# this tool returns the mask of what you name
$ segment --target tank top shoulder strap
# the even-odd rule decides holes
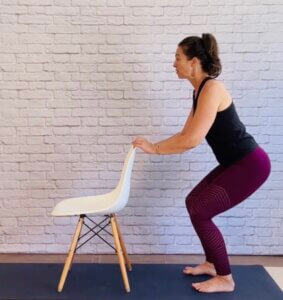
[[[197,101],[200,93],[203,87],[208,80],[213,79],[210,77],[205,77],[202,81],[200,85],[196,96],[195,93],[195,89],[193,92],[193,111],[195,112],[197,105]]]
[[[213,79],[210,77],[205,77],[201,83],[198,90],[197,95],[195,95],[195,90],[193,91],[193,95],[196,100],[197,100],[202,89],[204,85],[208,80]]]

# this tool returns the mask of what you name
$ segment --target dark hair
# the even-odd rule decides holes
[[[207,72],[211,77],[215,78],[220,75],[222,69],[220,60],[218,56],[218,47],[217,42],[213,35],[208,33],[204,33],[201,38],[197,36],[191,36],[184,39],[180,42],[178,46],[181,47],[184,53],[187,57],[189,59],[196,57],[200,60],[203,71]]]

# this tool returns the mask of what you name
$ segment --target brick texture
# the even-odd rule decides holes
[[[179,131],[184,123],[191,106],[192,89],[186,82],[178,80],[172,66],[177,43],[186,36],[210,32],[218,39],[223,68],[220,78],[231,92],[241,118],[249,131],[269,154],[272,160],[272,174],[263,187],[242,204],[215,218],[226,240],[229,254],[283,254],[283,104],[282,100],[283,88],[283,4],[281,0],[200,0],[0,0],[0,213],[0,252],[26,252],[43,253],[66,252],[75,228],[76,218],[51,218],[50,213],[54,205],[64,198],[105,193],[114,188],[118,180],[124,157],[134,136],[144,136],[155,142]],[[202,253],[200,243],[192,227],[184,205],[185,197],[196,183],[216,165],[215,159],[206,142],[184,155],[154,156],[137,153],[132,179],[132,188],[128,206],[118,215],[129,253]],[[78,252],[89,253],[112,253],[112,249],[102,244],[100,240],[95,240]]]

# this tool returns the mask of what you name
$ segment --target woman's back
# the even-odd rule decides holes
[[[218,111],[215,119],[211,127],[206,136],[206,140],[212,149],[218,161],[221,165],[227,166],[235,162],[243,157],[247,154],[254,150],[258,145],[254,139],[250,134],[246,132],[246,129],[244,125],[240,120],[233,102],[231,102],[228,107],[223,110]],[[206,82],[212,78],[206,77],[201,83],[197,93],[193,98],[194,104],[193,102],[194,112],[197,108],[197,104],[198,98]],[[223,98],[221,105],[225,107],[228,100]]]

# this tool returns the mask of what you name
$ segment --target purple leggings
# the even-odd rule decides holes
[[[186,198],[186,206],[195,230],[199,237],[205,253],[207,261],[214,264],[217,274],[222,276],[230,274],[231,271],[225,244],[222,234],[212,220],[213,217],[237,205],[253,193],[265,182],[269,175],[271,170],[271,166],[269,158],[262,148],[258,147],[257,148],[232,165],[225,167],[220,165],[215,168],[195,186]]]

